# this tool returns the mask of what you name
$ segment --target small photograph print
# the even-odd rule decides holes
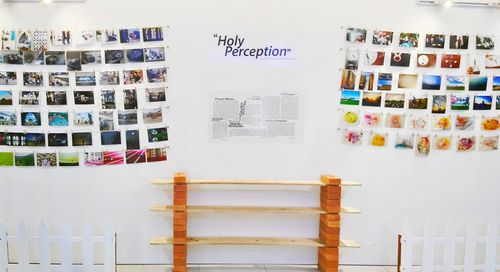
[[[12,91],[8,90],[0,90],[0,106],[13,105]]]
[[[23,72],[23,85],[26,86],[43,86],[43,73],[41,72]]]
[[[125,55],[126,57],[125,62],[128,63],[141,63],[145,61],[144,56],[144,49],[142,48],[137,48],[133,49],[129,49],[125,50]]]
[[[412,134],[397,134],[396,137],[395,141],[394,146],[396,149],[413,149],[414,147],[414,135]]]
[[[404,108],[405,103],[405,99],[406,95],[402,93],[386,93],[385,96],[384,106],[387,108],[400,108],[400,109]]]
[[[496,99],[495,108],[496,110],[500,110],[500,96],[498,95],[497,94]]]
[[[29,51],[33,46],[33,33],[30,31],[18,31],[17,35],[16,33],[17,43],[17,49],[21,51]]]
[[[73,146],[92,146],[92,133],[90,132],[79,132],[77,133],[72,133],[72,140]]]
[[[492,108],[492,96],[488,95],[481,96],[475,95],[474,98],[473,110],[491,110]]]
[[[143,35],[143,40],[144,42],[148,42],[163,41],[164,39],[163,35],[163,31],[162,27],[148,27],[142,29]]]
[[[465,90],[465,76],[448,76],[450,75],[446,76],[446,89],[452,91],[461,91]]]
[[[434,138],[434,149],[437,150],[446,151],[451,149],[451,146],[452,140],[451,136],[436,135]]]
[[[146,70],[147,78],[149,83],[157,83],[166,82],[167,70],[166,68],[154,68],[152,69],[148,69]]]
[[[80,57],[81,59],[81,63],[82,65],[86,65],[101,64],[102,62],[101,51],[97,50],[92,50],[90,51],[81,51]]]
[[[356,75],[354,71],[350,70],[346,70],[344,69],[342,73],[341,84],[341,88],[344,89],[350,90],[354,90],[355,86]]]
[[[95,72],[75,72],[75,78],[76,86],[96,86],[96,77]]]
[[[409,109],[421,109],[423,110],[428,108],[428,95],[426,94],[414,94],[410,96],[408,105]]]
[[[485,56],[485,68],[488,69],[499,69],[500,67],[500,55],[489,55],[489,54]]]
[[[491,151],[498,150],[498,145],[499,137],[498,135],[496,136],[482,136],[479,138],[478,145],[478,150],[481,151]]]
[[[426,34],[426,38],[425,45],[426,48],[436,48],[443,49],[445,44],[445,39],[446,39],[444,34]]]
[[[114,122],[113,111],[101,111],[99,114],[99,122],[100,130],[103,131],[109,131],[114,130]]]
[[[344,132],[342,139],[342,143],[350,145],[358,145],[358,146],[362,144],[363,134],[363,132],[357,131],[350,131],[348,130]]]
[[[119,125],[133,125],[138,124],[138,117],[137,110],[128,110],[124,111],[118,111],[118,121]]]
[[[343,90],[341,92],[340,104],[343,105],[347,105],[358,106],[360,102],[360,93],[359,91]]]
[[[80,51],[66,51],[66,60],[67,70],[70,71],[81,71],[82,67],[82,64],[80,56]]]
[[[0,85],[17,85],[17,72],[11,71],[0,71]]]
[[[375,107],[380,107],[381,105],[382,97],[382,93],[380,92],[370,92],[364,91],[363,93],[362,106]]]
[[[481,73],[480,60],[478,56],[476,55],[469,55],[467,59],[467,68],[466,70],[468,75],[478,75]]]
[[[162,147],[164,148],[151,148],[146,150],[147,163],[148,162],[155,162],[166,161],[167,159],[167,155],[166,148]]]
[[[154,47],[152,48],[146,48],[144,49],[145,61],[148,62],[165,61],[165,55],[164,48],[162,47]]]
[[[418,74],[399,74],[398,84],[398,88],[403,89],[416,89],[417,87],[418,78]]]
[[[431,68],[436,66],[437,59],[437,55],[436,54],[426,53],[419,53],[417,56],[417,67],[422,68]]]
[[[450,49],[468,49],[469,41],[469,36],[467,35],[450,35]]]
[[[127,150],[133,150],[140,149],[140,137],[139,130],[127,130],[126,133],[126,146]]]
[[[416,151],[416,155],[418,156],[425,157],[429,156],[430,152],[431,143],[429,135],[417,135]]]
[[[40,104],[39,95],[39,91],[21,91],[19,95],[19,105],[38,105]]]
[[[363,117],[364,126],[372,128],[380,127],[382,122],[383,117],[382,113],[365,113]]]
[[[124,155],[122,151],[105,151],[103,152],[104,158],[104,165],[115,165],[124,164]]]
[[[102,90],[101,93],[101,99],[102,109],[116,109],[115,90]]]
[[[39,51],[26,51],[23,53],[24,63],[24,64],[35,65],[44,65],[45,63],[44,57],[44,53]]]
[[[124,63],[124,50],[105,50],[105,63],[108,64],[120,64]]]
[[[51,45],[55,46],[70,45],[71,43],[71,32],[67,30],[63,30],[61,31],[51,31],[50,38]]]
[[[485,91],[487,90],[488,78],[487,76],[469,76],[469,91]]]
[[[14,166],[14,153],[12,152],[0,152],[0,166]]]
[[[74,112],[73,120],[73,124],[76,126],[87,126],[92,125],[94,124],[93,119],[93,113],[89,111],[87,112]]]
[[[47,91],[46,94],[46,99],[47,105],[51,106],[56,105],[67,105],[67,98],[66,91]]]
[[[500,91],[500,76],[493,76],[493,83],[492,87],[493,91]]]
[[[0,111],[0,126],[13,126],[17,125],[17,116],[15,112],[7,111]]]
[[[66,64],[65,57],[65,51],[46,51],[45,54],[45,64],[48,65],[64,65]]]
[[[124,98],[124,109],[126,110],[133,109],[137,109],[138,107],[137,94],[137,90],[135,89],[125,89],[127,90],[123,90]]]
[[[162,102],[166,101],[166,96],[165,87],[160,87],[156,88],[146,88],[146,101],[149,102]]]
[[[48,136],[48,146],[51,147],[59,147],[68,146],[68,135],[65,133],[49,133]]]
[[[410,48],[414,48],[418,47],[419,43],[419,34],[417,33],[404,33],[404,32],[400,34],[399,44],[401,47]]]
[[[142,149],[136,149],[134,150],[127,150],[126,153],[126,163],[129,164],[145,163],[146,161],[146,150]]]
[[[1,49],[4,50],[15,50],[16,48],[16,32],[14,31],[2,30],[4,31],[1,31],[2,36],[1,37]]]
[[[33,44],[32,49],[35,51],[46,51],[48,47],[49,43],[49,31],[43,30],[37,30],[33,31]]]
[[[74,101],[75,105],[93,105],[94,103],[94,92],[92,91],[74,91]]]
[[[143,109],[143,123],[146,124],[154,123],[158,123],[163,121],[162,108],[160,107],[156,108],[146,109]]]
[[[168,135],[167,128],[165,127],[160,127],[162,128],[158,128],[148,129],[148,140],[150,143],[155,142],[169,141],[168,140]]]
[[[22,112],[21,115],[21,125],[24,126],[41,126],[41,119],[40,112]]]
[[[475,137],[460,137],[457,142],[457,152],[469,152],[474,151],[475,147],[475,143],[476,141]]]
[[[392,88],[392,73],[379,73],[378,80],[378,90],[390,91]]]
[[[422,89],[425,90],[440,90],[441,88],[441,84],[442,76],[440,75],[423,75],[422,85]]]
[[[429,124],[428,117],[424,115],[410,115],[409,120],[409,127],[414,130],[426,130],[428,127],[428,122]]]
[[[35,166],[35,157],[34,153],[22,152],[16,152],[15,155],[15,166],[26,167]]]
[[[96,43],[97,41],[96,34],[97,34],[95,30],[83,30],[75,33],[74,38],[74,43],[77,45],[91,45]]]
[[[59,166],[64,167],[70,167],[79,166],[79,153],[77,152],[59,152]]]
[[[368,65],[379,66],[383,66],[385,62],[385,52],[381,51],[367,51],[364,55],[365,59],[365,63]]]
[[[406,116],[405,114],[388,114],[386,119],[385,126],[388,128],[394,128],[398,129],[405,128],[405,124]]]
[[[139,29],[120,29],[120,42],[123,43],[133,43],[140,42],[141,40],[141,30]]]
[[[118,85],[120,84],[120,80],[119,71],[101,71],[100,74],[100,85]]]
[[[452,122],[450,117],[448,116],[433,116],[432,119],[432,129],[438,131],[446,131],[451,130],[451,126]]]
[[[49,86],[69,86],[69,73],[67,72],[49,72]]]
[[[104,163],[104,157],[103,152],[85,152],[84,155],[84,162],[85,166],[102,166]]]
[[[68,114],[67,112],[49,112],[48,114],[48,118],[49,126],[67,126],[69,125],[69,121]]]
[[[124,84],[139,84],[143,82],[143,71],[140,69],[136,70],[124,70],[123,73]]]
[[[481,124],[481,129],[484,131],[495,131],[499,129],[500,129],[500,118],[498,117],[482,117]]]
[[[121,135],[120,131],[105,131],[101,132],[101,144],[104,145],[120,145],[121,143]]]
[[[39,167],[53,167],[57,166],[57,154],[55,153],[37,153],[36,156],[36,165]]]
[[[353,49],[349,48],[346,51],[346,58],[345,65],[345,69],[353,70],[357,70],[359,65],[359,52],[357,49]]]
[[[432,113],[437,114],[442,114],[446,113],[446,100],[447,96],[445,95],[433,95],[432,109]]]
[[[102,30],[102,42],[105,43],[113,43],[118,42],[119,38],[119,35],[118,30],[110,29],[106,29],[108,30]]]
[[[348,28],[346,32],[346,41],[356,43],[366,43],[367,31],[366,29],[354,28]]]
[[[480,35],[476,36],[476,49],[481,50],[493,50],[495,45],[494,42],[493,37],[487,36],[478,36]]]
[[[21,65],[24,63],[23,54],[23,53],[17,50],[2,50],[1,54],[3,55],[3,63],[6,64]]]
[[[386,146],[387,139],[388,135],[387,133],[371,133],[369,143],[369,145],[377,147],[382,147]]]
[[[359,113],[356,111],[344,110],[342,114],[341,121],[342,125],[346,127],[348,127],[357,126],[359,123],[359,118],[360,120]]]
[[[375,30],[373,33],[373,38],[372,43],[375,45],[391,45],[393,41],[393,32],[391,31],[385,31]]]
[[[469,95],[451,95],[450,98],[451,110],[465,111],[470,109],[470,99]]]
[[[456,69],[460,68],[461,60],[461,55],[459,54],[443,54],[441,60],[441,68],[445,68]]]
[[[475,118],[474,116],[458,115],[455,118],[455,128],[456,130],[465,131],[469,131],[474,130],[475,122]]]
[[[373,90],[374,86],[375,77],[374,72],[361,72],[360,77],[359,85],[358,86],[360,90],[366,90],[370,91]]]
[[[409,53],[397,53],[393,52],[392,54],[391,52],[391,61],[390,65],[392,66],[401,67],[408,67],[410,66],[411,54]]]
[[[41,147],[45,147],[45,134],[43,133],[27,133],[25,134],[24,135],[24,146]],[[23,143],[21,143],[21,146],[23,146]]]

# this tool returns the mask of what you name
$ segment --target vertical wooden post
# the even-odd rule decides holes
[[[187,190],[186,175],[183,173],[176,173],[174,177],[174,193],[173,208],[174,208],[173,217],[173,272],[186,272],[187,270],[187,196]]]
[[[397,243],[398,241],[397,252],[397,272],[401,272],[401,243],[402,235],[400,234],[398,234]]]
[[[318,268],[320,272],[339,272],[339,256],[340,234],[340,217],[341,195],[340,178],[326,175],[322,175],[321,180],[326,186],[322,186],[320,195],[321,207],[327,213],[320,215],[320,224],[319,237],[324,246],[318,249]]]

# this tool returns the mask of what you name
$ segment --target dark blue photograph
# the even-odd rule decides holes
[[[441,86],[441,81],[442,77],[439,75],[425,75],[423,76],[422,85],[422,89],[427,90],[440,90]]]

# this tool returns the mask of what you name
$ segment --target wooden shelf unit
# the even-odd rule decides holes
[[[187,245],[249,245],[272,246],[293,246],[314,247],[318,248],[318,267],[321,272],[338,272],[339,258],[339,248],[357,248],[361,247],[355,241],[340,239],[340,222],[341,214],[357,214],[361,212],[357,209],[352,207],[341,207],[341,186],[362,186],[359,182],[343,181],[339,178],[327,175],[322,175],[320,181],[295,181],[273,180],[216,180],[212,179],[206,180],[197,179],[187,180],[185,173],[176,173],[173,179],[157,179],[152,181],[152,185],[173,185],[174,193],[173,205],[154,205],[150,210],[156,212],[173,212],[173,237],[158,237],[151,240],[151,245],[173,245],[174,272],[187,272]],[[262,237],[187,237],[187,227],[188,213],[282,213],[305,214],[318,214],[320,218],[319,238],[284,238]],[[271,185],[280,186],[321,186],[320,201],[320,207],[276,207],[254,206],[192,206],[187,204],[188,185],[246,185],[267,186]]]

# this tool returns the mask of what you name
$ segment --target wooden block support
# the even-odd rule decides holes
[[[174,177],[173,223],[173,271],[176,272],[187,272],[187,192],[186,175],[183,173],[176,173]]]

